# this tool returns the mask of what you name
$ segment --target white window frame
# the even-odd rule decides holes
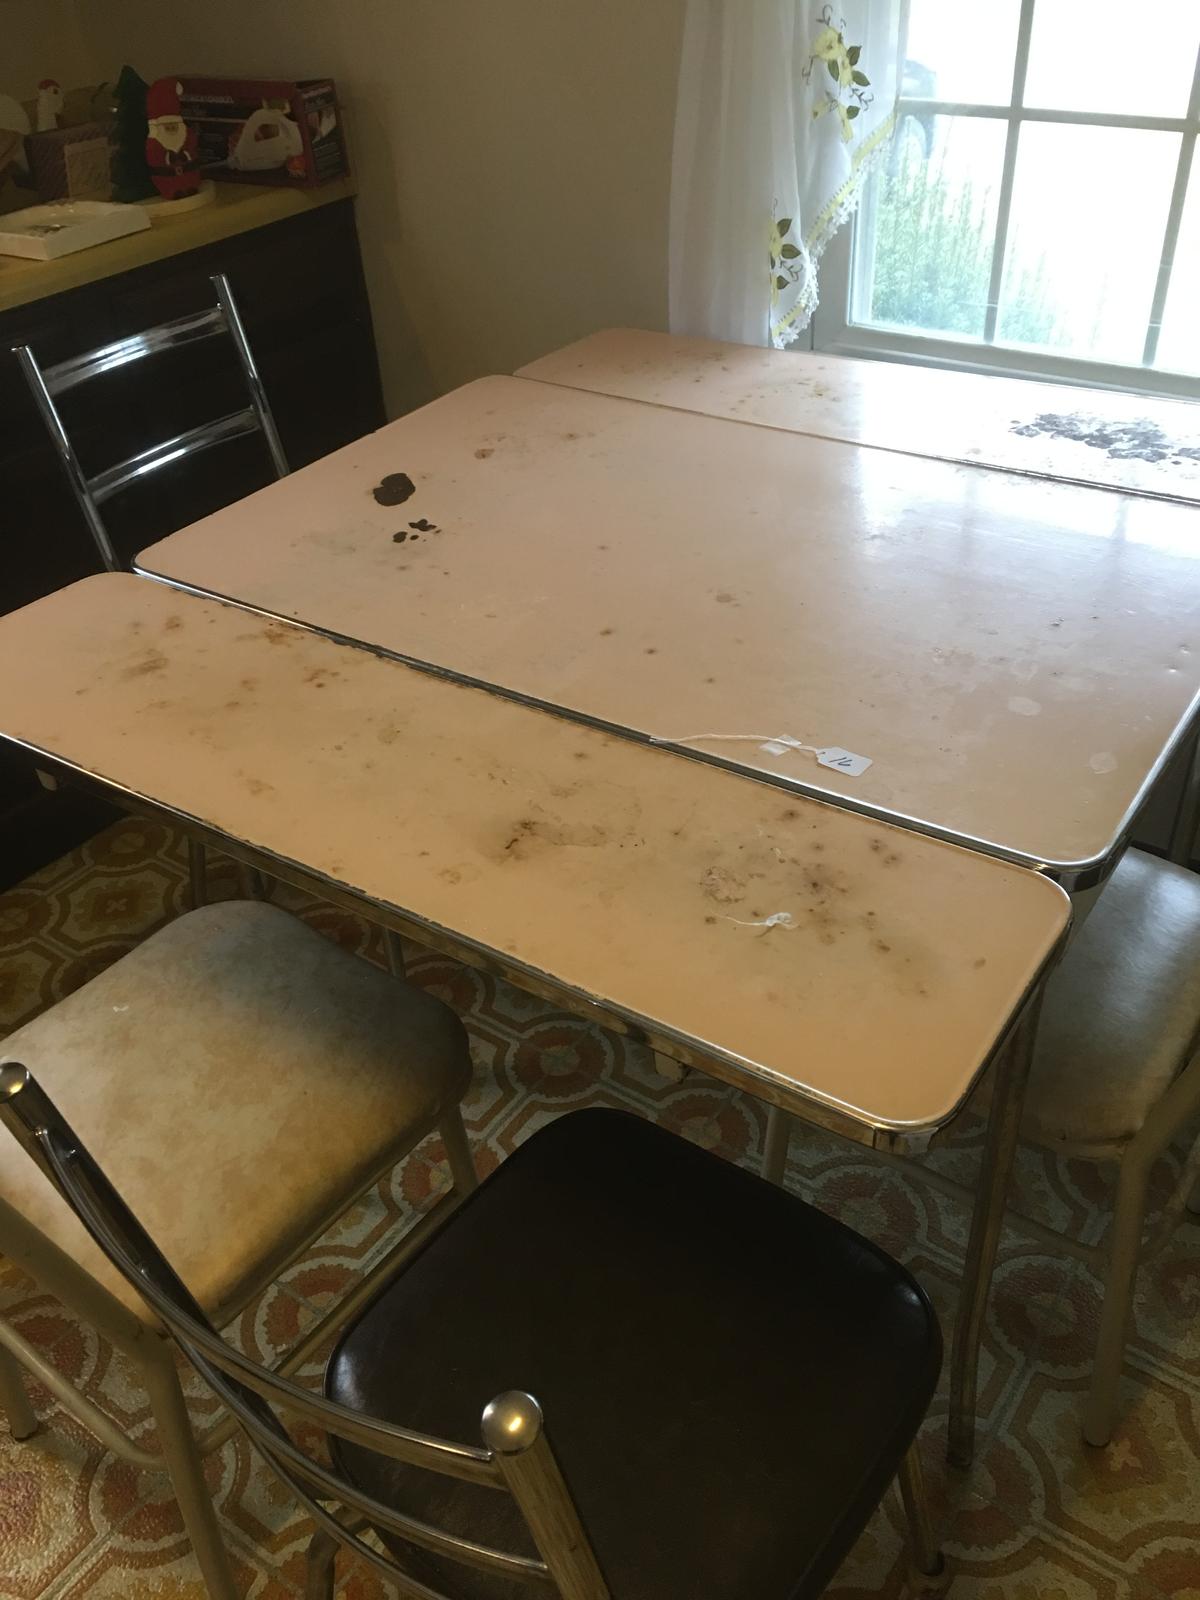
[[[1200,51],[1197,58],[1187,112],[1183,117],[1139,116],[1053,110],[1025,106],[1024,93],[1036,0],[1021,0],[1010,104],[994,106],[933,99],[900,100],[897,121],[907,112],[983,117],[1007,122],[984,335],[982,341],[919,333],[853,322],[850,315],[856,249],[861,249],[872,227],[871,178],[860,214],[829,243],[820,267],[820,304],[811,322],[811,349],[835,354],[874,358],[1191,399],[1200,397],[1200,376],[1153,367],[1200,125]],[[1050,351],[1043,353],[994,343],[1020,130],[1025,121],[1166,131],[1181,135],[1178,161],[1140,366],[1098,362]]]

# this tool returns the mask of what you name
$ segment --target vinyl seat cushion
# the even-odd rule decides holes
[[[883,1251],[789,1193],[625,1112],[590,1110],[567,1115],[536,1133],[506,1161],[338,1343],[327,1370],[327,1394],[358,1411],[455,1440],[478,1442],[481,1410],[505,1389],[526,1389],[541,1402],[550,1439],[616,1600],[791,1600],[820,1593],[885,1492],[927,1409],[941,1363],[936,1315],[915,1280]],[[408,1468],[356,1446],[334,1441],[335,1458],[359,1487],[411,1514],[495,1546],[534,1553],[510,1496]],[[512,1583],[419,1553],[409,1559],[412,1573],[464,1600],[528,1594]]]
[[[263,903],[234,901],[208,906],[177,918],[93,980],[0,1043],[0,1061],[20,1061],[33,1072],[73,1126],[86,1130],[91,1152],[210,1316],[220,1324],[275,1278],[280,1270],[460,1099],[471,1078],[468,1045],[462,1024],[441,1002],[341,949],[281,909]],[[0,1203],[4,1201],[147,1322],[152,1317],[14,1140],[0,1140]],[[8,1250],[0,1211],[0,1250]]]

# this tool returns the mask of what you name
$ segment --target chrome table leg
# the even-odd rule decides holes
[[[1190,738],[1186,746],[1187,752],[1186,776],[1173,823],[1168,848],[1168,857],[1174,863],[1186,866],[1190,863],[1200,821],[1200,732]]]
[[[1036,1036],[1042,993],[1041,985],[1028,1001],[999,1060],[986,1136],[984,1161],[974,1205],[962,1289],[952,1351],[948,1454],[952,1466],[969,1467],[974,1453],[979,1353],[989,1292],[1002,1228],[1010,1176],[1017,1146],[1025,1094]]]

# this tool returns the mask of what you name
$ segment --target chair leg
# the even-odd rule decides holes
[[[197,909],[207,903],[207,854],[205,844],[189,836],[187,844],[189,882],[189,900],[191,909]]]
[[[1108,1257],[1108,1262],[1091,1384],[1086,1404],[1083,1431],[1087,1443],[1101,1447],[1109,1442],[1114,1424],[1117,1395],[1142,1245],[1150,1160],[1141,1160],[1131,1149],[1121,1161]]]
[[[945,1559],[934,1536],[931,1523],[918,1442],[914,1440],[900,1466],[897,1477],[907,1525],[909,1565],[909,1588],[918,1593],[940,1593],[947,1583]]]
[[[248,898],[260,901],[265,901],[269,898],[268,889],[268,881],[257,868],[242,866],[240,871],[245,893]]]
[[[393,976],[401,979],[406,976],[406,964],[400,937],[395,931],[389,929],[384,931],[385,946],[388,968]]]
[[[783,1186],[793,1119],[777,1107],[769,1106],[764,1140],[761,1172],[763,1177],[776,1185]]]
[[[22,1441],[29,1438],[37,1431],[38,1422],[29,1399],[20,1365],[8,1349],[0,1344],[0,1409],[6,1417],[11,1435],[15,1440]]]
[[[186,1530],[211,1600],[239,1600],[211,1497],[205,1481],[202,1464],[170,1348],[152,1335],[143,1354],[141,1370],[159,1433],[160,1444]]]
[[[324,1528],[318,1528],[309,1544],[307,1553],[304,1600],[334,1600],[335,1570],[338,1544]]]
[[[454,1185],[462,1193],[469,1193],[477,1187],[479,1181],[467,1134],[462,1120],[461,1109],[457,1104],[440,1120],[439,1127],[445,1145]]]

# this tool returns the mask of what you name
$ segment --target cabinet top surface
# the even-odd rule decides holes
[[[346,177],[307,191],[218,182],[214,203],[154,222],[150,229],[46,262],[0,255],[0,313],[4,312],[150,264],[354,196],[355,184]]]

